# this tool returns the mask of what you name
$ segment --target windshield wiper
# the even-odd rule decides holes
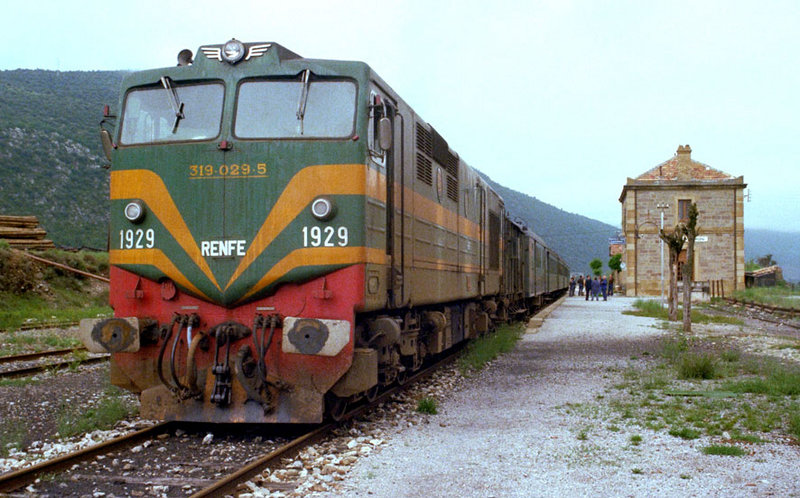
[[[176,133],[180,120],[185,118],[184,111],[184,103],[181,102],[179,98],[176,90],[172,85],[172,80],[168,77],[164,76],[160,78],[162,85],[167,92],[169,100],[175,114],[175,121],[172,128],[172,134]]]
[[[301,79],[302,81],[302,86],[296,115],[298,120],[300,121],[300,134],[304,135],[304,116],[308,97],[308,93],[310,82],[310,70],[308,69],[303,71]]]

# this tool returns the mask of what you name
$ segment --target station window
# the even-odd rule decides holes
[[[689,208],[692,201],[689,199],[682,199],[678,201],[678,215],[679,221],[684,223],[688,222],[689,218]]]

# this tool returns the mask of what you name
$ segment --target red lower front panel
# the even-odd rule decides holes
[[[173,298],[169,288],[115,267],[111,267],[111,304],[116,316],[155,320],[162,329],[149,343],[144,337],[140,351],[133,353],[114,353],[112,359],[112,383],[141,393],[141,415],[146,418],[211,422],[278,422],[317,423],[323,419],[324,395],[351,366],[353,351],[354,310],[363,304],[364,266],[355,265],[305,283],[284,285],[272,296],[234,308],[224,308],[179,292]],[[259,346],[266,351],[261,369],[257,365]],[[284,333],[283,322],[297,325]],[[222,323],[226,332],[219,336],[215,333]],[[162,363],[160,376],[158,371],[159,357]],[[191,330],[180,321],[192,324]],[[190,353],[192,338],[196,344]],[[170,327],[176,316],[179,322]]]

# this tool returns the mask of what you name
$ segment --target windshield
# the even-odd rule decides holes
[[[210,83],[183,85],[173,84],[170,79],[162,78],[162,86],[132,90],[127,94],[123,111],[120,143],[127,145],[160,142],[168,142],[213,139],[219,134],[223,107],[224,86],[220,83]]]
[[[304,80],[288,81],[251,81],[240,84],[235,125],[235,135],[241,138],[348,138],[353,134],[356,102],[356,86],[354,82],[346,81],[309,81],[307,75]]]

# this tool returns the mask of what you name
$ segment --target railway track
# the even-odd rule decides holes
[[[786,326],[800,330],[800,325],[797,321],[800,317],[800,309],[773,306],[755,302],[743,301],[732,298],[723,298],[726,303],[736,306],[742,306],[757,313],[750,317],[763,321]]]
[[[454,353],[410,376],[402,386],[394,385],[376,396],[373,402],[357,405],[343,413],[338,422],[331,421],[304,431],[288,441],[279,436],[262,443],[261,435],[237,442],[233,462],[224,462],[214,455],[228,451],[203,441],[212,433],[202,436],[208,428],[192,424],[164,423],[23,469],[0,475],[0,493],[7,493],[11,496],[26,496],[30,494],[65,495],[74,490],[85,494],[93,489],[121,495],[170,491],[170,496],[179,491],[179,495],[199,497],[235,494],[242,483],[267,470],[281,467],[281,462],[327,436],[344,422],[363,413],[414,383],[428,376],[458,356]],[[171,455],[193,456],[190,461],[170,461]],[[297,430],[296,426],[269,428],[283,432]],[[275,491],[287,491],[287,484],[274,484]],[[160,462],[154,466],[147,462]],[[191,437],[186,436],[191,432],[196,433]],[[101,462],[111,462],[110,467]],[[181,473],[180,468],[190,469]]]
[[[22,377],[54,369],[61,369],[74,367],[77,364],[92,364],[107,361],[108,355],[91,356],[81,357],[82,353],[86,352],[86,348],[80,347],[78,348],[71,348],[13,355],[0,357],[0,378],[15,378]],[[37,361],[44,358],[61,357],[71,355],[72,357],[64,360],[43,362]]]
[[[775,306],[765,304],[752,301],[748,301],[738,300],[734,298],[724,298],[725,301],[731,304],[747,306],[773,313],[783,314],[795,318],[800,317],[800,309]]]
[[[67,328],[80,325],[78,320],[68,320],[66,321],[40,322],[22,324],[16,327],[1,329],[0,327],[0,331],[6,332],[36,330],[54,328]]]

